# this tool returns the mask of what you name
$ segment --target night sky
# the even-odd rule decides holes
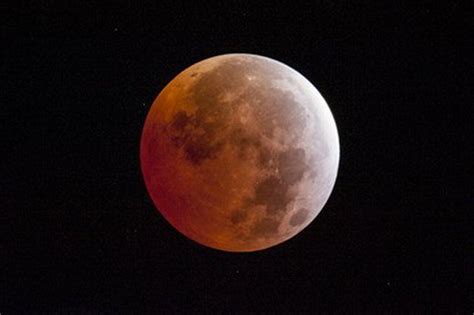
[[[133,1],[103,5],[83,4],[57,5],[52,1],[35,1],[22,7],[4,5],[0,12],[0,104],[2,156],[0,170],[0,311],[2,315],[33,312],[108,313],[274,313],[416,311],[451,313],[474,311],[474,271],[472,165],[472,102],[473,12],[466,1],[383,3],[379,1],[307,1],[311,6],[288,1],[286,5],[224,1],[216,6],[204,1],[184,4],[149,1],[139,7]],[[312,224],[290,241],[261,252],[239,254],[217,251],[194,243],[176,232],[157,211],[144,186],[139,163],[139,143],[145,117],[155,97],[174,76],[197,61],[219,54],[234,52],[253,53],[277,59],[299,71],[319,89],[334,114],[340,136],[341,156],[338,179],[328,203]]]

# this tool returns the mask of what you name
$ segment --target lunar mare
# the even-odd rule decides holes
[[[189,238],[203,245],[226,251],[255,251],[270,247],[289,239],[305,228],[318,214],[328,199],[335,182],[339,160],[339,143],[336,125],[327,103],[313,85],[295,70],[273,59],[249,54],[228,54],[207,59],[197,63],[183,71],[166,86],[154,102],[147,116],[142,134],[140,155],[142,171],[147,189],[155,205],[169,223]]]

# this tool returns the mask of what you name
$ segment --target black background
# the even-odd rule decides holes
[[[389,3],[357,1],[350,2],[312,1],[310,6],[291,1],[279,5],[265,2],[222,1],[220,5],[194,1],[185,4],[150,1],[138,6],[134,2],[60,5],[50,1],[35,1],[23,6],[1,8],[1,114],[2,154],[0,186],[1,227],[0,232],[0,313],[5,314],[36,311],[81,313],[114,312],[179,313],[360,311],[373,312],[386,311],[473,312],[472,169],[472,117],[468,112],[472,104],[472,12],[467,1]],[[167,83],[183,69],[204,58],[231,52],[255,53],[277,59],[298,70],[316,86],[330,105],[339,129],[341,145],[341,162],[336,186],[324,210],[310,226],[292,240],[265,251],[243,254],[224,253],[200,246],[178,234],[156,211],[143,184],[139,162],[139,141],[144,120],[154,98]]]

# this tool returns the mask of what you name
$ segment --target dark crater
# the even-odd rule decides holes
[[[209,142],[202,138],[197,138],[199,139],[194,139],[185,144],[184,148],[186,156],[189,161],[194,164],[200,164],[205,160],[211,158],[216,158],[217,154],[224,143],[220,142],[214,144]]]
[[[303,208],[301,208],[294,214],[292,216],[289,221],[290,225],[294,227],[303,224],[306,220],[309,214],[309,212],[307,209]]]
[[[278,167],[280,175],[283,181],[284,181],[290,185],[295,183],[301,179],[304,173],[309,167],[305,164],[305,153],[304,149],[298,148],[296,149],[291,149],[287,151],[281,153],[278,157]]]
[[[205,116],[198,110],[196,114],[190,116],[189,117],[185,111],[179,111],[174,117],[168,129],[171,142],[178,148],[183,148],[187,159],[194,164],[201,164],[205,159],[215,158],[225,142],[222,140],[216,139],[216,135],[220,126],[216,123],[205,122]]]
[[[230,137],[230,141],[237,149],[240,158],[244,158],[247,151],[254,148],[257,152],[260,152],[262,145],[260,140],[256,136],[248,134],[243,128],[236,128],[231,131]]]
[[[280,222],[277,220],[272,218],[264,217],[255,224],[252,229],[252,235],[261,236],[263,237],[274,236],[278,234],[278,229]]]
[[[232,214],[231,219],[230,219],[233,224],[238,224],[243,222],[247,220],[248,215],[246,211],[247,210],[237,210]]]
[[[274,213],[280,210],[284,210],[286,205],[291,199],[287,195],[288,185],[279,178],[275,176],[270,176],[256,186],[255,197],[253,203],[257,205],[267,205],[267,213]]]
[[[281,214],[286,210],[287,204],[293,200],[295,196],[289,193],[289,187],[302,179],[304,173],[308,168],[304,161],[305,157],[305,150],[298,148],[293,148],[283,152],[276,156],[278,171],[278,175],[272,175],[266,178],[255,187],[255,196],[247,202],[250,205],[265,205],[268,214]],[[269,159],[266,161],[261,161],[268,166],[270,164]],[[268,157],[270,159],[270,153]]]

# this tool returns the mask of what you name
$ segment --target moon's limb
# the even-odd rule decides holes
[[[174,227],[190,238],[204,245],[227,251],[253,251],[276,245],[296,235],[314,219],[326,202],[334,185],[339,161],[339,145],[336,125],[328,106],[317,90],[300,74],[287,66],[268,58],[244,54],[230,54],[207,59],[192,66],[181,73],[167,85],[155,101],[146,120],[141,143],[141,159],[144,178],[151,197],[162,214]]]

